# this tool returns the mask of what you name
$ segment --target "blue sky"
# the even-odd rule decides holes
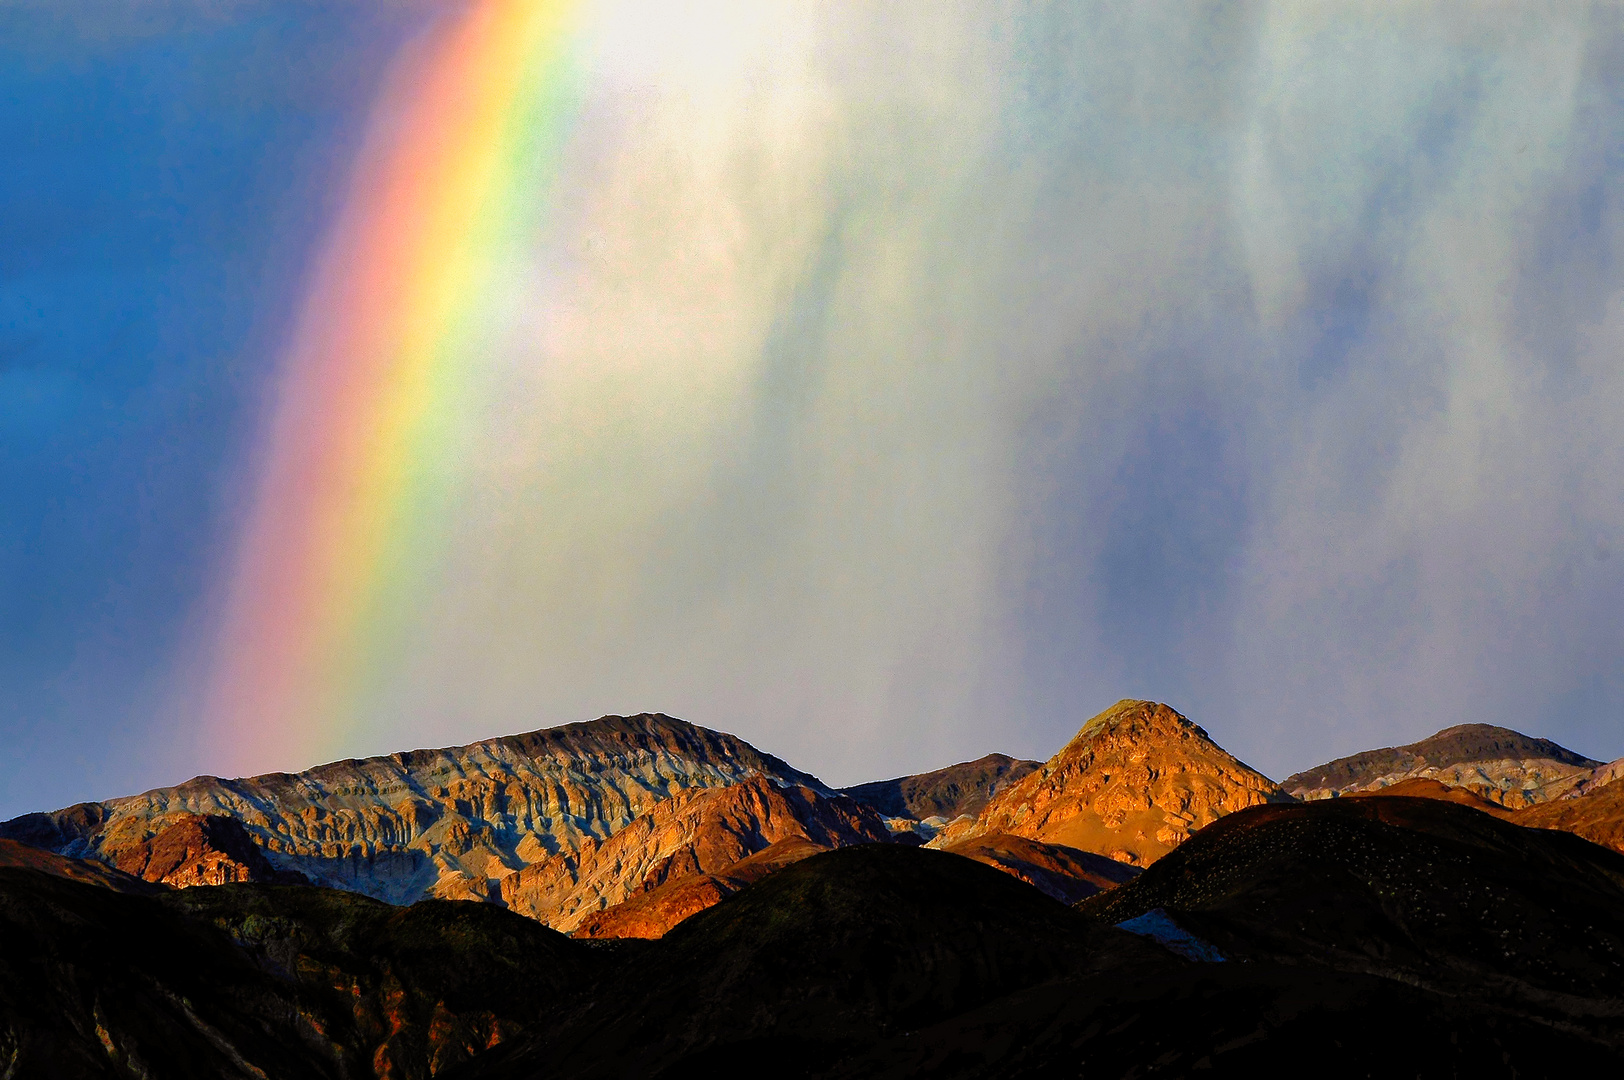
[[[231,17],[212,17],[199,7],[9,4],[0,15],[0,291],[0,659],[0,738],[8,750],[0,797],[7,810],[119,786],[187,757],[185,739],[158,707],[181,627],[198,600],[219,546],[229,541],[232,498],[221,465],[239,455],[307,254],[332,206],[327,194],[381,69],[400,36],[399,19],[304,5],[263,5]]]

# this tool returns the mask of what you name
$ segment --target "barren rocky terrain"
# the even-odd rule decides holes
[[[1125,700],[1086,723],[1075,738],[1044,765],[996,795],[973,819],[952,823],[930,842],[932,847],[949,848],[981,835],[1004,833],[1097,853],[1134,866],[1146,866],[1177,846],[1197,830],[1227,814],[1259,803],[1292,799],[1269,779],[1242,763],[1214,743],[1202,729],[1165,704]]]
[[[616,717],[441,751],[420,751],[247,781],[199,780],[146,795],[21,817],[0,827],[0,1076],[502,1078],[728,1074],[765,1068],[790,1077],[1135,1075],[1271,1071],[1281,1060],[1313,1060],[1330,1075],[1549,1075],[1549,1067],[1612,1076],[1624,1061],[1624,875],[1624,783],[1618,769],[1511,731],[1466,728],[1308,771],[1333,797],[1300,801],[1217,746],[1203,729],[1164,704],[1126,700],[1092,719],[1047,763],[990,758],[838,791],[733,737],[658,715]]]
[[[614,717],[456,747],[332,763],[297,774],[277,774],[234,780],[200,777],[175,787],[23,817],[0,824],[0,835],[69,855],[94,857],[115,866],[152,868],[151,851],[189,842],[183,837],[164,838],[171,827],[199,830],[198,817],[236,821],[275,871],[295,872],[312,883],[351,890],[399,904],[426,897],[484,900],[499,896],[501,879],[528,866],[610,836],[663,800],[685,790],[726,787],[755,774],[823,790],[819,781],[733,737],[654,713],[630,717]],[[263,879],[271,870],[237,863],[234,851],[196,849],[201,859],[181,860],[150,878],[178,884]]]
[[[889,842],[891,834],[875,810],[842,796],[827,796],[803,785],[781,785],[756,774],[727,788],[688,790],[659,803],[604,841],[586,840],[577,851],[545,859],[501,880],[501,899],[510,908],[568,933],[585,917],[675,880],[698,875],[721,875],[742,860],[785,840],[801,840],[813,850],[827,850],[852,844]]]

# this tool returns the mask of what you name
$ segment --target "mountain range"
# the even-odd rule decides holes
[[[1079,1060],[1106,1076],[1261,1064],[1342,1042],[1346,1051],[1320,1071],[1382,1074],[1354,1033],[1381,1023],[1416,1043],[1417,1074],[1557,1059],[1617,1069],[1624,1046],[1624,762],[1599,763],[1548,741],[1478,724],[1448,729],[1418,743],[1341,758],[1275,783],[1220,748],[1203,729],[1165,704],[1125,700],[1091,719],[1046,763],[997,756],[839,791],[734,737],[658,714],[615,717],[440,750],[416,751],[240,780],[214,779],[0,822],[0,1075],[470,1076],[694,1075],[773,1060],[791,1075],[1075,1075]],[[1183,1021],[1171,1028],[1155,1018],[1175,998]]]
[[[536,863],[606,839],[664,799],[680,791],[727,787],[754,775],[826,791],[820,782],[739,739],[661,715],[613,717],[455,747],[331,763],[297,774],[277,773],[232,781],[204,775],[172,788],[13,819],[0,826],[0,835],[66,854],[129,867],[154,845],[165,846],[167,829],[199,830],[198,817],[233,821],[275,870],[396,904],[427,898],[492,900],[498,896],[502,878]],[[175,885],[260,879],[254,868],[211,855],[201,871],[196,861],[143,876]],[[170,880],[177,873],[207,880]]]

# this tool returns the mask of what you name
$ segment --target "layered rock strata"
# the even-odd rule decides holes
[[[756,773],[781,783],[824,790],[816,779],[734,737],[656,713],[592,721],[454,747],[332,763],[300,773],[227,780],[207,776],[132,797],[78,805],[50,814],[31,814],[0,824],[0,835],[70,856],[95,858],[114,866],[139,865],[144,876],[177,884],[239,879],[226,863],[181,859],[154,875],[152,866],[168,864],[166,830],[203,818],[233,819],[276,870],[298,872],[311,881],[402,904],[428,896],[484,900],[499,896],[499,880],[532,864],[596,844],[678,792],[725,787]]]
[[[1620,779],[1624,779],[1624,758],[1620,758],[1597,767],[1587,776],[1574,785],[1572,789],[1564,793],[1560,798],[1573,798],[1589,794]]]
[[[683,792],[659,804],[601,842],[586,840],[577,850],[548,858],[501,880],[501,899],[512,909],[568,933],[590,915],[679,879],[724,873],[744,859],[785,840],[798,839],[820,850],[889,840],[890,833],[881,817],[871,808],[841,796],[828,796],[806,785],[781,785],[761,774],[724,789]],[[727,893],[721,885],[711,902]]]
[[[1510,821],[1523,826],[1572,832],[1602,846],[1624,853],[1624,779],[1616,779],[1603,785],[1587,789],[1583,794],[1535,805],[1518,810],[1510,816]]]
[[[115,869],[150,882],[159,882],[175,887],[250,882],[309,884],[300,872],[275,868],[236,819],[218,815],[181,815],[149,837],[139,821],[128,819],[118,824],[132,834],[122,841],[111,837],[103,846]]]
[[[1294,801],[1272,781],[1236,759],[1212,741],[1205,731],[1165,704],[1126,699],[1087,722],[1069,744],[1037,770],[995,796],[976,818],[950,824],[928,846],[950,849],[978,836],[1003,833],[1104,855],[1135,866],[1145,866],[1176,847],[1197,830],[1231,812],[1261,803]]]
[[[1331,761],[1287,778],[1281,786],[1297,798],[1311,800],[1385,788],[1409,779],[1427,779],[1467,791],[1497,805],[1515,809],[1561,797],[1589,777],[1601,764],[1546,739],[1530,737],[1510,729],[1481,724],[1466,724],[1445,729],[1428,738],[1412,744],[1367,751]]]
[[[578,923],[571,936],[578,938],[659,938],[679,923],[781,869],[829,849],[799,836],[779,841],[732,865],[720,874],[698,874],[667,881],[650,891],[638,894],[615,906],[589,914]]]

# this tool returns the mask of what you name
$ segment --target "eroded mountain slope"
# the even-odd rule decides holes
[[[1545,829],[1556,829],[1574,833],[1592,842],[1624,853],[1624,779],[1619,779],[1574,796],[1530,806],[1515,812],[1509,819],[1521,825]]]
[[[111,865],[139,861],[168,828],[198,817],[234,819],[277,870],[298,872],[314,883],[347,889],[399,904],[427,896],[484,900],[498,895],[500,878],[553,855],[608,837],[659,802],[685,789],[725,787],[753,774],[821,789],[820,782],[737,738],[658,714],[596,720],[455,747],[336,762],[299,773],[280,773],[235,780],[205,777],[139,795],[25,816],[0,824],[0,835],[64,854],[96,858]],[[176,862],[177,884],[196,883],[195,860]],[[229,881],[229,867],[202,872]]]
[[[683,792],[657,805],[603,841],[585,840],[577,851],[548,858],[501,881],[501,896],[509,907],[565,932],[572,930],[586,917],[670,882],[693,876],[723,874],[738,862],[781,841],[797,839],[823,850],[856,844],[889,842],[890,832],[875,810],[842,796],[828,796],[803,785],[781,785],[758,774],[727,788]]]
[[[1211,740],[1205,731],[1165,704],[1127,699],[1088,721],[1070,743],[1040,768],[995,796],[975,819],[952,823],[929,844],[947,850],[977,836],[1004,833],[1100,854],[1137,866],[1147,865],[1214,820],[1247,806],[1292,800],[1269,779],[1234,758]]]

